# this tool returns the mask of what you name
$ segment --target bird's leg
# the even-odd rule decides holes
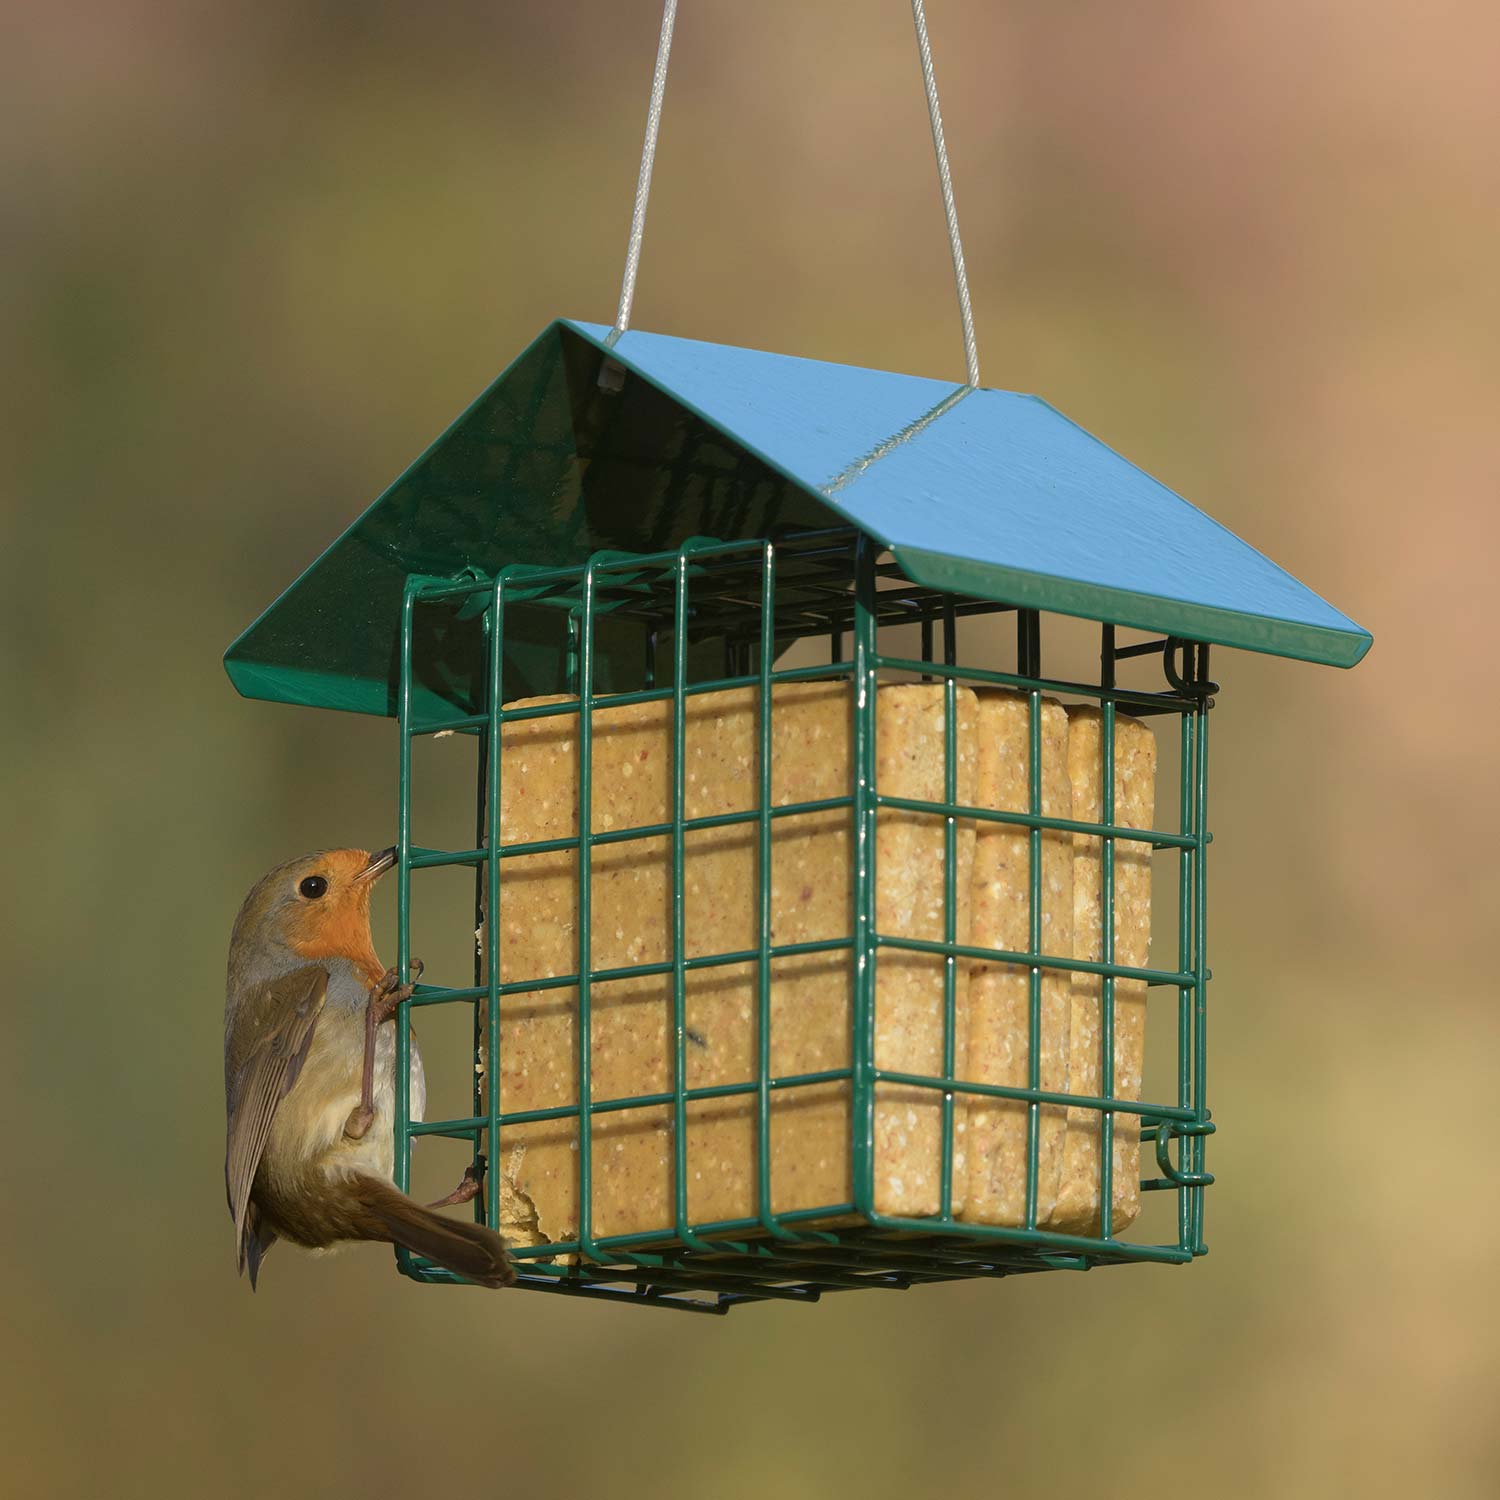
[[[426,1205],[429,1209],[469,1203],[483,1191],[484,1176],[486,1168],[485,1159],[481,1156],[466,1169],[458,1186],[446,1196]]]
[[[388,969],[377,984],[371,988],[366,1008],[360,1103],[350,1114],[344,1129],[345,1136],[351,1139],[363,1139],[374,1119],[373,1099],[376,1032],[379,1025],[393,1016],[401,1003],[410,998],[424,967],[420,960],[412,960],[413,982],[400,985],[397,969]]]

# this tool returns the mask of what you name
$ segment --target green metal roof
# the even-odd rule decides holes
[[[492,574],[510,562],[563,567],[602,551],[658,552],[694,536],[753,537],[792,527],[852,523],[890,548],[915,582],[979,597],[1311,661],[1350,667],[1367,652],[1371,636],[1267,558],[1035,397],[631,331],[614,340],[606,327],[554,322],[458,419],[228,650],[225,667],[245,695],[383,714],[394,713],[395,651],[403,586],[408,575]],[[606,355],[634,374],[617,394],[601,391],[597,377]],[[435,701],[453,702],[453,683],[430,683]]]

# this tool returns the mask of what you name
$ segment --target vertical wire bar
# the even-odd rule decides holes
[[[410,962],[411,738],[411,724],[414,617],[416,594],[414,583],[409,578],[403,596],[400,635],[400,666],[397,703],[399,754],[397,898],[397,966],[401,983],[408,983]],[[396,1029],[394,1109],[394,1183],[403,1193],[410,1189],[410,1042],[409,1003],[400,1004],[394,1024]]]
[[[471,1094],[471,1114],[476,1118],[484,1117],[487,1079],[480,1066],[488,1030],[484,996],[477,996],[471,1003],[472,1013],[471,1036],[474,1065]],[[475,737],[476,754],[474,848],[483,849],[488,816],[489,731],[485,728],[478,731]],[[486,862],[482,861],[473,867],[473,902],[474,930],[472,964],[472,986],[478,992],[484,985],[484,955],[478,934],[485,929]],[[474,1150],[473,1169],[482,1174],[479,1180],[488,1185],[488,1162],[497,1155],[494,1132],[486,1134],[483,1127],[476,1127],[473,1137]],[[486,1195],[474,1197],[473,1210],[476,1219],[482,1222],[487,1211]],[[481,1150],[481,1142],[486,1140],[488,1149]]]
[[[1040,1089],[1040,1063],[1042,970],[1036,961],[1041,953],[1042,909],[1042,833],[1039,827],[1030,828],[1028,838],[1029,952],[1033,960],[1028,973],[1028,1088]],[[1029,690],[1028,747],[1028,810],[1034,818],[1041,815],[1042,706],[1040,690],[1034,686]],[[1038,1211],[1039,1146],[1040,1134],[1039,1102],[1031,1100],[1027,1108],[1027,1128],[1026,1229],[1036,1229]],[[1040,676],[1040,660],[1027,665],[1028,676],[1034,664]]]
[[[594,1241],[592,1214],[592,1157],[591,988],[592,742],[594,615],[597,565],[592,559],[584,569],[582,598],[581,627],[577,615],[570,616],[570,640],[579,645],[577,690],[580,716],[578,786],[578,1005],[579,1243],[582,1253],[597,1261],[605,1258]]]
[[[500,1124],[500,995],[501,911],[500,862],[503,743],[502,739],[504,574],[496,578],[492,593],[490,611],[491,631],[486,734],[488,785],[485,840],[486,920],[487,1045],[489,1066],[485,1082],[490,1158],[486,1179],[485,1219],[491,1229],[499,1229],[501,1157]]]
[[[1179,926],[1178,973],[1187,974],[1194,971],[1194,912],[1193,895],[1196,885],[1195,852],[1185,847],[1178,849],[1178,920]],[[1196,743],[1194,715],[1184,709],[1180,722],[1179,832],[1192,837],[1194,830],[1195,765]],[[1192,1043],[1194,986],[1190,984],[1179,987],[1178,1026],[1178,1107],[1192,1107]],[[1190,1189],[1180,1186],[1176,1189],[1178,1202],[1179,1248],[1190,1251],[1194,1243]]]
[[[854,901],[853,924],[853,1013],[851,1073],[851,1153],[852,1197],[857,1212],[868,1216],[874,1212],[874,1018],[876,983],[875,921],[876,867],[876,632],[875,543],[861,532],[854,543],[855,604],[853,636],[853,719],[854,783],[852,788]]]
[[[1101,960],[1106,967],[1101,986],[1101,1098],[1113,1099],[1115,1084],[1115,979],[1108,967],[1115,963],[1115,839],[1107,835],[1101,839]],[[1103,823],[1109,827],[1115,825],[1116,703],[1112,695],[1102,702],[1101,763],[1101,798]],[[1100,1123],[1100,1238],[1112,1238],[1113,1150],[1115,1111],[1104,1110]],[[1115,688],[1114,626],[1105,625],[1103,631],[1102,687]]]
[[[1207,985],[1206,896],[1209,699],[1200,696],[1197,716],[1199,721],[1196,770],[1195,937],[1194,989],[1195,993],[1194,1064],[1194,1110],[1197,1123],[1207,1124],[1206,1095],[1206,989]],[[1204,1191],[1201,1185],[1191,1189],[1193,1205],[1193,1248],[1198,1255],[1206,1252],[1203,1236]],[[1205,1166],[1206,1140],[1202,1132],[1192,1136],[1190,1146],[1193,1173],[1203,1173]],[[1208,668],[1208,646],[1198,646],[1199,686],[1206,684]]]
[[[1017,611],[1016,675],[1040,679],[1040,617],[1037,611],[1021,609]],[[1040,952],[1041,830],[1033,828],[1028,835],[1028,898],[1030,902],[1030,920],[1028,924],[1028,946],[1034,959]],[[1040,690],[1034,687],[1028,693],[1028,807],[1033,814],[1040,815]],[[1039,1057],[1041,978],[1040,966],[1033,962],[1028,971],[1028,1077],[1031,1088],[1040,1087],[1040,1061]],[[1033,1100],[1028,1105],[1027,1136],[1027,1228],[1036,1228],[1039,1164],[1039,1105]]]
[[[957,894],[956,848],[957,756],[956,678],[949,676],[944,679],[944,800],[948,807],[944,817],[944,942],[951,945],[957,942],[956,900]],[[944,955],[944,990],[943,1075],[946,1086],[942,1094],[940,1220],[952,1221],[952,1198],[956,1032],[956,956],[950,952]]]
[[[775,626],[776,550],[773,542],[764,543],[760,621],[759,682],[758,849],[757,976],[758,1029],[757,1046],[757,1152],[758,1212],[762,1226],[778,1239],[791,1240],[797,1237],[774,1222],[772,1205],[770,1084],[771,1064],[771,933],[773,749],[773,691],[771,679],[775,658]]]
[[[686,691],[689,584],[689,543],[679,553],[676,564],[672,716],[671,895],[672,940],[673,1136],[674,1221],[678,1240],[688,1240],[686,1080],[686,1029],[685,1006],[686,972],[684,815],[685,811]]]

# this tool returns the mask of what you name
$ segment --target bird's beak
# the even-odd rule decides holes
[[[396,865],[398,856],[398,846],[392,846],[372,854],[366,865],[354,878],[357,883],[372,883]]]

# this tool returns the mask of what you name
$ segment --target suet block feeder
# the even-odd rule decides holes
[[[472,867],[481,922],[474,974],[430,976],[408,1005],[471,1008],[476,1082],[470,1116],[416,1122],[398,1099],[397,1184],[406,1187],[413,1141],[432,1134],[462,1139],[490,1169],[475,1213],[515,1239],[522,1287],[713,1311],[756,1300],[815,1301],[828,1291],[1134,1262],[1187,1263],[1206,1250],[1207,800],[1211,645],[1349,667],[1369,649],[1369,634],[1269,560],[1036,397],[562,320],[551,325],[228,650],[226,668],[245,696],[395,717],[400,725],[398,960],[407,977],[411,883],[436,866]],[[473,738],[480,768],[472,847],[433,849],[412,825],[412,741],[450,730]],[[1088,672],[1047,670],[1052,616],[1093,623]],[[622,801],[614,736],[634,733],[656,780],[646,800]],[[1130,779],[1127,741],[1164,757],[1153,809]],[[508,948],[507,901],[538,931],[555,914],[552,951]],[[546,818],[526,807],[519,778],[547,774],[558,797]],[[1130,1237],[1141,1198],[1176,1208],[1142,1217],[1163,1232]],[[733,911],[709,910],[698,887],[714,873]],[[453,1278],[401,1251],[401,1269],[423,1282]],[[798,925],[798,901],[824,910],[823,927]]]

